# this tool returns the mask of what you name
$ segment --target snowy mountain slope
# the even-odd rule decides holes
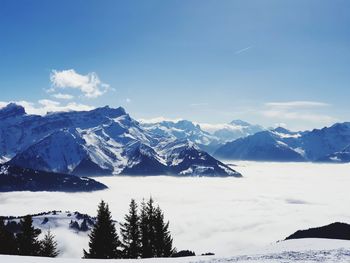
[[[31,169],[80,175],[95,175],[128,174],[133,175],[170,174],[175,175],[180,174],[180,170],[168,165],[168,159],[175,159],[171,151],[165,151],[164,147],[169,147],[183,142],[172,136],[157,134],[145,129],[128,115],[122,107],[114,109],[107,107],[99,108],[89,111],[53,113],[43,116],[26,115],[22,107],[15,105],[10,105],[0,110],[0,115],[4,120],[0,125],[0,152],[1,160],[5,161],[11,159],[9,163]],[[206,176],[239,176],[235,171],[221,163],[217,163],[207,156],[205,160],[197,154],[188,159],[185,168],[200,166]],[[200,169],[195,171],[186,175],[200,175]],[[17,118],[6,118],[7,114]],[[201,151],[196,148],[192,151]]]
[[[321,239],[309,238],[311,239],[302,239],[283,241],[261,248],[253,250],[252,249],[245,254],[238,255],[223,259],[214,259],[207,262],[230,262],[251,263],[255,262],[270,263],[278,263],[282,262],[284,263],[301,262],[305,263],[318,262],[349,262],[350,258],[350,241],[339,240]]]
[[[292,132],[282,128],[260,132],[242,139],[227,143],[215,152],[214,156],[227,159],[254,160],[283,161],[317,161],[340,162],[349,162],[348,147],[350,143],[350,123],[337,123],[330,127],[326,127],[322,129],[315,129],[311,131],[299,132]]]
[[[344,150],[330,154],[322,158],[318,159],[318,161],[323,162],[328,162],[341,163],[345,163],[350,162],[350,144],[349,146],[344,149]]]
[[[133,260],[133,262],[148,263],[159,263],[163,262],[176,263],[227,263],[231,262],[244,263],[282,263],[303,262],[307,263],[324,262],[328,263],[332,262],[347,263],[350,259],[350,242],[341,240],[313,239],[305,239],[301,240],[292,240],[275,243],[260,249],[251,249],[245,253],[235,253],[230,257],[206,256],[200,256],[176,258],[158,258]],[[14,256],[0,255],[0,262],[27,263],[64,263],[83,262],[87,261],[86,259],[68,258],[46,258],[34,257]],[[123,263],[127,263],[131,261],[127,259],[115,259],[108,262]],[[92,259],[88,262],[95,263],[101,263],[107,261],[100,259]]]
[[[127,150],[127,154],[132,157],[128,159],[127,167],[123,170],[123,174],[134,175],[165,175],[170,173],[170,172],[165,160],[152,148],[146,145],[139,142],[135,142],[130,145],[128,145]]]
[[[66,129],[85,129],[89,127],[95,127],[99,125],[103,125],[111,122],[111,118],[115,118],[126,114],[123,108],[112,109],[108,107],[100,108],[92,111],[52,113],[44,116],[29,115],[25,114],[24,107],[13,104],[10,104],[4,108],[0,109],[0,115],[2,120],[0,123],[0,157],[10,159],[18,153],[23,151],[30,146],[55,132]]]
[[[142,127],[151,132],[160,136],[166,136],[181,140],[186,139],[196,144],[203,150],[211,154],[222,145],[227,142],[235,140],[235,139],[248,136],[264,130],[260,125],[252,125],[246,122],[239,120],[235,120],[227,124],[223,125],[195,124],[193,122],[186,120],[181,120],[179,121],[164,121],[151,123],[147,122],[141,122]]]
[[[286,142],[286,140],[293,141],[293,137],[289,134],[283,133],[279,130],[270,130],[257,133],[253,135],[230,142],[219,148],[214,154],[214,156],[225,159],[253,160],[264,161],[300,161],[304,160],[303,156],[296,150],[290,147]]]
[[[317,160],[334,153],[343,151],[346,147],[350,145],[350,122],[346,122],[344,123],[336,123],[330,127],[326,127],[322,129],[315,129],[309,132],[304,134],[301,138],[301,146],[305,151],[306,156],[310,160]]]
[[[30,169],[4,164],[0,166],[0,192],[21,191],[50,191],[73,192],[87,192],[106,189],[107,187],[103,184],[89,178],[47,172],[37,171]]]
[[[197,125],[190,121],[185,120],[181,120],[176,122],[170,121],[163,121],[156,123],[144,123],[146,122],[141,123],[142,127],[146,130],[160,136],[164,136],[176,139],[182,140],[186,139],[198,145],[203,151],[213,152],[216,148],[220,146],[221,142],[220,138],[213,135],[205,131],[197,124]]]
[[[81,159],[87,157],[87,153],[82,146],[83,139],[82,138],[77,131],[73,130],[69,131],[69,130],[64,129],[62,130],[56,131],[34,144],[12,159],[10,163],[21,166],[35,169],[35,168],[46,171],[69,173],[80,163]]]
[[[204,175],[211,176],[230,176],[241,177],[241,174],[237,172],[226,168],[229,167],[217,160],[204,151],[200,150],[198,146],[188,140],[178,141],[177,140],[161,146],[160,152],[165,158],[167,162],[168,166],[175,173],[179,175],[185,176],[192,175],[200,176]]]

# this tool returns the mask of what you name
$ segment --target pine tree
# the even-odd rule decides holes
[[[7,230],[3,219],[1,217],[0,219],[0,254],[4,254],[11,255],[17,254],[17,245],[15,241],[15,236],[11,232]]]
[[[154,245],[155,255],[158,257],[169,257],[173,254],[174,250],[172,245],[173,241],[169,229],[169,222],[164,223],[164,214],[160,208],[159,206],[158,206],[155,211],[154,223],[155,231],[155,241]]]
[[[125,223],[121,224],[122,245],[123,249],[123,254],[125,258],[138,258],[141,253],[141,237],[140,228],[139,224],[140,220],[137,209],[137,204],[133,198],[130,203],[129,209],[129,213],[125,217]]]
[[[59,254],[59,252],[57,248],[57,243],[55,240],[53,235],[50,230],[48,230],[44,238],[41,242],[40,256],[47,257],[57,257]]]
[[[35,229],[32,224],[33,223],[32,218],[30,215],[26,215],[20,222],[21,226],[21,232],[17,235],[18,249],[19,255],[36,256],[40,255],[40,243],[38,240],[38,236],[40,235],[41,231],[40,229]]]
[[[140,225],[141,235],[141,246],[142,244],[141,253],[141,257],[143,258],[147,258],[154,257],[155,255],[154,247],[155,239],[154,218],[155,213],[154,202],[152,198],[151,197],[147,203],[143,201],[141,205]]]
[[[108,205],[103,201],[101,201],[98,207],[98,211],[97,220],[89,236],[90,239],[89,244],[89,252],[84,250],[84,258],[96,258],[105,259],[120,258],[121,254],[118,248],[121,245],[116,231],[115,226],[110,213]]]

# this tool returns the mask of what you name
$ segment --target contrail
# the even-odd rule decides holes
[[[254,47],[253,46],[249,46],[247,47],[236,51],[235,54],[239,54],[245,52],[250,49]]]

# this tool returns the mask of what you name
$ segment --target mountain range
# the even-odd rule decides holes
[[[212,131],[203,129],[200,125],[187,120],[175,121],[164,121],[153,123],[140,122],[130,117],[123,108],[111,108],[107,106],[89,111],[56,112],[47,114],[43,116],[26,114],[25,109],[21,106],[11,103],[0,110],[0,163],[39,171],[86,176],[92,176],[117,174],[130,175],[166,175],[189,176],[238,176],[242,175],[217,159],[272,161],[306,161],[329,162],[350,162],[350,123],[338,123],[322,129],[315,129],[311,131],[293,132],[281,127],[274,129],[265,129],[258,125],[252,125],[239,119]],[[239,137],[230,141],[226,140]]]
[[[163,136],[171,137],[175,139],[186,139],[192,142],[205,151],[211,154],[221,146],[227,142],[232,141],[239,138],[248,136],[264,130],[263,126],[248,124],[250,123],[240,120],[235,120],[227,124],[219,125],[216,127],[207,130],[200,125],[187,120],[180,120],[178,121],[163,121],[150,123],[148,122],[141,122],[142,127],[148,131]]]
[[[226,143],[215,151],[214,156],[222,159],[243,160],[274,161],[301,161],[324,162],[350,162],[350,122],[337,123],[329,127],[325,127],[321,129],[315,129],[310,131],[294,132],[288,130],[280,127],[275,129],[262,131],[250,136]]]
[[[54,112],[43,116],[26,114],[24,108],[12,103],[0,110],[0,158],[1,162],[34,170],[88,176],[119,174],[132,175],[163,175],[194,176],[233,176],[240,177],[240,174],[201,149],[187,137],[180,138],[156,132],[149,127],[144,127],[137,121],[133,119],[121,107],[117,108],[103,107],[88,111]]]
[[[240,120],[234,120],[229,123],[224,125],[218,129],[216,129],[213,133],[213,135],[220,139],[220,143],[224,143],[235,140],[240,138],[249,136],[261,131],[266,130],[262,126],[248,123],[248,122]]]

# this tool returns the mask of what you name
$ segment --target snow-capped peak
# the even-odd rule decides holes
[[[140,123],[130,117],[123,108],[111,108],[107,106],[88,111],[59,112],[42,116],[25,115],[17,120],[0,123],[0,158],[4,160],[11,157],[10,163],[38,170],[71,173],[81,175],[103,175],[124,173],[129,174],[179,174],[179,170],[171,165],[175,162],[180,163],[179,153],[184,160],[188,154],[192,156],[182,165],[183,169],[198,164],[210,166],[214,175],[232,175],[208,157],[204,160],[196,143],[210,141],[210,135],[202,131],[199,126],[187,121],[182,121],[175,123],[168,123],[167,127],[163,125],[155,126],[141,126]],[[155,129],[166,129],[162,134]],[[205,175],[209,175],[208,170]]]

